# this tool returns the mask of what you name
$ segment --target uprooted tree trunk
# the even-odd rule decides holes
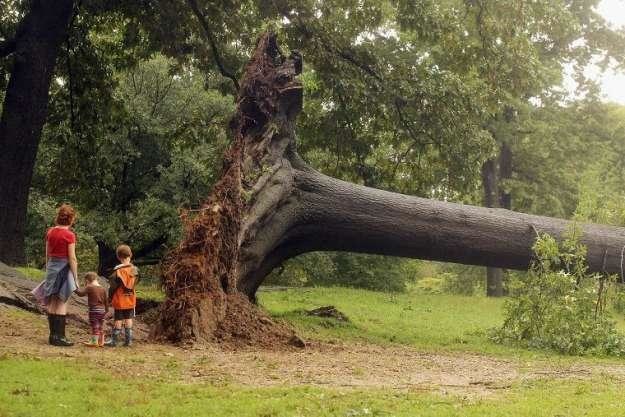
[[[243,77],[232,125],[234,138],[225,156],[222,175],[209,198],[197,214],[184,216],[186,235],[180,246],[170,254],[164,264],[164,286],[167,297],[153,335],[173,341],[221,340],[231,338],[263,343],[270,334],[288,338],[288,333],[263,316],[250,301],[268,273],[286,259],[308,251],[331,250],[381,254],[516,269],[527,269],[532,257],[532,246],[539,232],[561,237],[571,225],[568,221],[518,213],[503,209],[491,209],[430,200],[378,190],[345,182],[322,175],[302,161],[296,151],[295,119],[302,106],[302,87],[296,77],[301,71],[301,56],[296,52],[287,58],[279,51],[274,34],[265,34],[260,39]],[[596,225],[582,225],[582,241],[588,248],[588,261],[591,271],[621,272],[621,252],[625,244],[625,229]]]

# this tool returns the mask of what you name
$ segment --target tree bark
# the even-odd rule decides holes
[[[483,198],[483,203],[485,207],[494,208],[499,206],[499,196],[500,192],[498,184],[497,165],[497,159],[491,158],[484,162],[482,169],[482,181],[484,197]],[[499,268],[487,266],[486,271],[486,295],[489,297],[499,297],[503,296],[503,271]]]
[[[140,246],[133,249],[133,263],[137,265],[141,264],[146,265],[152,265],[160,263],[155,258],[149,259],[144,259],[146,258],[162,248],[162,247],[167,241],[167,235],[161,235],[148,242],[147,242]],[[98,247],[98,275],[105,277],[107,277],[112,273],[114,268],[119,262],[117,257],[115,248],[111,247],[104,241],[100,239],[96,239],[96,243]]]
[[[73,0],[60,0],[54,1],[36,0],[31,2],[30,10],[19,25],[15,38],[13,67],[6,91],[0,123],[0,200],[0,260],[10,264],[20,264],[25,262],[24,237],[28,197],[40,136],[47,114],[49,88],[60,46],[67,33],[73,5]]]
[[[527,269],[532,259],[532,248],[538,233],[547,233],[559,239],[573,226],[569,221],[513,212],[508,210],[470,206],[397,194],[346,182],[323,175],[310,167],[298,156],[296,148],[295,119],[302,106],[302,87],[296,77],[301,69],[301,56],[293,53],[288,59],[279,51],[274,34],[269,33],[261,37],[243,76],[235,114],[231,123],[234,139],[225,156],[223,172],[210,197],[195,216],[184,215],[186,234],[179,247],[169,255],[164,265],[163,285],[167,296],[153,335],[173,341],[221,340],[228,336],[243,338],[249,343],[257,342],[271,331],[259,325],[258,311],[241,302],[241,294],[252,300],[267,274],[286,259],[310,251],[346,251],[387,255],[515,269]],[[625,244],[625,229],[588,224],[581,226],[581,242],[588,247],[588,263],[591,271],[619,273],[621,269],[621,251]]]
[[[106,242],[102,240],[96,239],[96,243],[98,248],[98,268],[97,272],[99,276],[108,277],[111,273],[118,262],[116,255],[115,249],[109,246]]]
[[[499,180],[502,181],[510,180],[512,178],[513,160],[513,154],[512,149],[509,143],[504,141],[501,144],[500,152],[498,160],[499,164]],[[499,207],[510,210],[511,208],[512,198],[511,193],[499,186]]]

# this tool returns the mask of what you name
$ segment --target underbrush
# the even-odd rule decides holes
[[[560,244],[553,238],[547,235],[541,236],[534,245],[535,259],[529,271],[522,280],[518,279],[513,281],[510,287],[512,297],[504,304],[504,325],[490,333],[492,339],[500,343],[514,344],[524,347],[554,350],[561,353],[572,355],[600,355],[621,356],[625,355],[625,337],[618,331],[607,307],[609,279],[598,274],[589,274],[586,262],[586,249],[575,237],[575,231],[571,231],[569,236]]]

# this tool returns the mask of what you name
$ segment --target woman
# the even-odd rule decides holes
[[[77,288],[76,278],[77,274],[77,260],[75,252],[76,236],[70,229],[75,220],[75,210],[68,204],[63,204],[58,209],[55,221],[55,226],[49,229],[46,234],[46,276],[41,285],[40,293],[43,302],[47,308],[50,331],[49,344],[57,346],[73,346],[72,342],[68,341],[65,335],[65,331],[67,308],[67,300]]]

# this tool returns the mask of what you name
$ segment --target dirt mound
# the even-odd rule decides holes
[[[267,314],[251,303],[244,295],[236,293],[229,296],[224,319],[220,323],[215,333],[216,339],[220,342],[234,347],[251,346],[256,346],[273,349],[283,347],[289,344],[293,345],[292,340],[296,337],[292,329],[285,325],[274,321]]]
[[[320,317],[333,318],[339,321],[350,322],[347,316],[333,306],[324,306],[312,310],[306,311],[307,315]]]

